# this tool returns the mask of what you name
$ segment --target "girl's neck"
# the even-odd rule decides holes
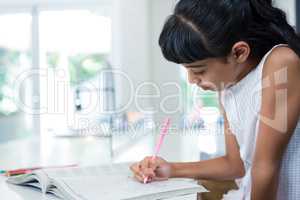
[[[241,81],[241,80],[249,74],[252,70],[256,68],[260,61],[257,59],[248,59],[243,65],[242,63],[241,69],[242,69],[237,76],[236,81],[237,82]]]

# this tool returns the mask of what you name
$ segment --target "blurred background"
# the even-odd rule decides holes
[[[171,117],[173,125],[170,138],[160,154],[170,160],[197,160],[224,153],[222,130],[222,119],[219,115],[217,97],[215,93],[201,90],[188,84],[185,71],[181,67],[163,60],[158,44],[158,39],[163,23],[174,7],[176,0],[29,0],[0,0],[0,146],[11,145],[16,147],[15,141],[38,138],[39,150],[48,156],[49,150],[42,148],[49,146],[53,138],[63,138],[62,151],[69,151],[68,146],[74,144],[74,138],[87,138],[86,142],[77,144],[72,151],[79,152],[86,148],[92,148],[86,155],[91,160],[90,154],[97,156],[98,148],[109,149],[110,155],[123,152],[135,145],[140,145],[124,160],[136,160],[152,152],[155,136],[159,129],[159,123],[167,116]],[[300,22],[299,0],[274,0],[276,5],[286,11],[290,23],[294,26]],[[112,146],[113,135],[123,135],[117,143],[121,144],[132,135],[130,127],[134,127],[139,134],[151,133],[154,137],[147,138],[142,142],[132,139],[118,150]],[[108,147],[102,146],[95,141],[104,136],[109,138]],[[86,130],[93,130],[93,137],[85,137]],[[100,129],[99,124],[105,124]]]

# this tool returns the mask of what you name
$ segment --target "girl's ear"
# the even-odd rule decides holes
[[[246,62],[250,55],[251,50],[249,44],[243,41],[241,41],[236,43],[235,43],[232,48],[232,52],[231,53],[233,57],[236,62],[236,63],[240,64]]]

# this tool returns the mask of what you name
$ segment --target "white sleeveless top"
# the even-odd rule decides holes
[[[283,44],[274,47],[265,55],[257,67],[249,73],[240,81],[234,85],[222,91],[221,98],[221,102],[224,108],[229,124],[231,130],[235,136],[240,147],[240,153],[246,169],[246,175],[241,179],[236,180],[240,190],[233,190],[223,197],[224,200],[233,200],[237,199],[242,200],[250,200],[251,190],[251,165],[252,165],[259,123],[259,118],[258,113],[260,112],[262,95],[262,77],[263,67],[266,59],[273,49],[279,46],[283,46]],[[300,117],[297,126],[285,152],[282,162],[277,198],[279,200],[300,200]]]

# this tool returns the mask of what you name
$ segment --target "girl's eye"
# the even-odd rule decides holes
[[[196,75],[200,75],[204,74],[205,71],[203,70],[204,71],[194,72],[192,72]]]

